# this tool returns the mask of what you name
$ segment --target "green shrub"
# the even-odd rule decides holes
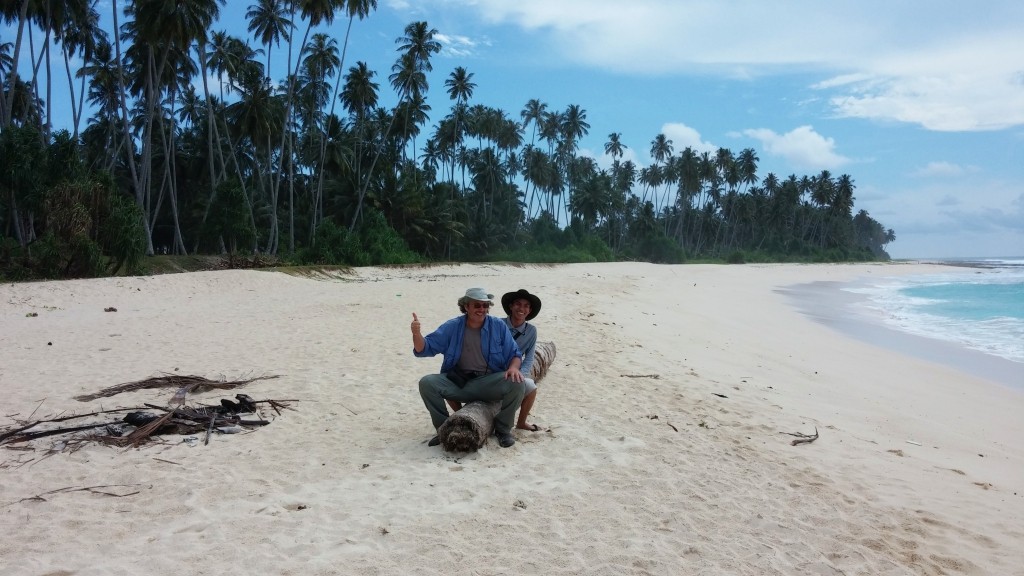
[[[410,249],[398,233],[388,225],[381,213],[371,209],[366,214],[356,233],[351,233],[331,220],[325,220],[318,225],[312,246],[301,251],[297,260],[306,265],[339,265],[362,266],[418,263],[422,259]]]
[[[301,251],[298,256],[299,262],[306,265],[326,265],[349,264],[351,256],[356,250],[355,242],[346,228],[338,226],[333,220],[325,219],[317,226],[312,244]]]
[[[109,200],[109,213],[101,226],[100,241],[106,254],[110,259],[109,273],[115,275],[123,270],[125,274],[137,274],[141,269],[141,264],[145,254],[147,245],[141,208],[130,198],[114,191]]]
[[[220,183],[217,188],[217,193],[210,207],[204,230],[204,236],[208,238],[215,238],[219,236],[225,240],[229,253],[233,254],[237,252],[240,247],[250,248],[256,239],[256,234],[253,228],[250,214],[242,188],[237,179],[229,179]]]

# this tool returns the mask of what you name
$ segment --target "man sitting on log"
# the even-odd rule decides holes
[[[515,428],[537,432],[542,429],[537,425],[527,423],[527,418],[536,398],[537,390],[536,382],[531,376],[535,355],[538,333],[537,328],[528,322],[538,315],[542,304],[540,298],[524,289],[520,289],[516,291],[504,294],[501,299],[502,306],[507,316],[504,321],[509,328],[517,345],[523,354],[523,360],[520,370],[524,377],[524,396]]]
[[[414,312],[411,327],[415,357],[432,357],[440,353],[444,358],[440,373],[425,375],[419,382],[420,393],[436,430],[449,418],[445,399],[461,403],[479,400],[486,402],[500,401],[500,410],[494,419],[494,430],[501,447],[510,447],[516,442],[511,432],[514,422],[515,413],[522,401],[524,393],[524,378],[520,370],[522,355],[505,323],[488,315],[493,295],[482,288],[470,288],[457,302],[462,315],[447,321],[425,337],[421,333],[420,321]],[[441,442],[436,435],[428,442],[428,446],[436,446]]]

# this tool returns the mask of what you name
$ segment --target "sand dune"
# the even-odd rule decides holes
[[[279,374],[242,390],[255,398],[298,399],[268,426],[247,434],[213,435],[208,445],[187,446],[180,437],[130,450],[94,445],[59,452],[59,439],[37,439],[26,449],[0,448],[0,574],[220,574],[257,571],[264,574],[751,574],[1024,574],[1024,393],[847,337],[796,312],[777,289],[798,283],[926,272],[931,265],[819,265],[669,266],[619,263],[551,266],[462,265],[421,268],[369,268],[316,280],[260,270],[0,285],[0,427],[19,420],[168,401],[168,391],[144,390],[82,403],[73,396],[167,372],[218,378]],[[517,445],[503,450],[493,441],[475,454],[448,454],[425,445],[433,430],[415,386],[420,375],[437,370],[441,360],[413,358],[408,325],[414,311],[428,330],[458,313],[456,298],[473,285],[498,294],[523,287],[543,297],[539,339],[557,342],[559,356],[541,386],[533,418],[545,432],[517,432]],[[817,442],[793,447],[786,432],[814,432]],[[235,393],[208,392],[189,399],[212,404]],[[69,489],[97,486],[123,497]]]

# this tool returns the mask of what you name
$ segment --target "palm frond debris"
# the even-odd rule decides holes
[[[108,387],[93,393],[73,397],[79,401],[86,402],[100,398],[114,396],[122,393],[144,389],[175,388],[179,391],[177,395],[182,397],[188,393],[199,393],[215,389],[222,390],[228,390],[240,387],[255,381],[278,378],[278,375],[263,376],[233,381],[219,380],[211,380],[204,377],[192,375],[180,375],[163,373],[163,375]]]

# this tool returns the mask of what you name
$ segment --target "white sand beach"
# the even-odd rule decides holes
[[[172,390],[142,390],[82,403],[74,396],[168,372],[231,379],[277,374],[238,390],[191,395],[188,401],[214,404],[241,391],[257,399],[297,399],[266,427],[242,434],[213,434],[208,445],[188,446],[178,435],[133,450],[93,444],[62,452],[58,437],[0,449],[0,575],[187,574],[341,574],[748,575],[915,574],[1024,575],[1024,391],[845,336],[797,312],[778,289],[805,282],[924,273],[938,267],[922,264],[679,266],[613,263],[547,266],[477,265],[360,269],[333,278],[313,279],[266,271],[235,271],[2,285],[0,289],[0,428],[35,419],[169,401]],[[459,313],[455,301],[470,286],[482,286],[497,295],[523,287],[541,296],[540,340],[556,342],[558,356],[540,388],[532,418],[545,432],[516,431],[516,445],[502,450],[493,439],[474,454],[451,454],[425,444],[434,431],[416,388],[420,375],[439,370],[441,359],[413,358],[409,324],[414,311],[427,331]],[[817,428],[819,440],[793,447],[789,433],[811,433]]]

